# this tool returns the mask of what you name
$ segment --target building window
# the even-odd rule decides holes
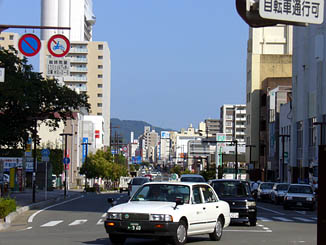
[[[98,46],[98,50],[103,50],[103,44],[99,44]]]
[[[98,78],[103,78],[103,75],[102,74],[98,74]]]
[[[6,39],[4,37],[0,37],[0,41],[2,41]]]
[[[98,92],[97,97],[102,98],[103,97],[102,93],[99,93]]]
[[[103,59],[103,56],[98,56],[98,59],[101,60]]]
[[[98,65],[98,69],[103,69],[103,65]]]
[[[102,113],[97,113],[98,116],[102,116]]]
[[[102,103],[97,103],[97,107],[102,107]]]
[[[9,38],[9,40],[14,40],[14,35],[10,35]]]
[[[99,88],[102,88],[103,86],[103,84],[97,84],[98,89]]]

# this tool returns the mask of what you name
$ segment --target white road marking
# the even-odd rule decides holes
[[[294,219],[299,220],[305,222],[315,222],[313,220],[300,217],[293,217]]]
[[[63,222],[63,220],[60,220],[56,221],[51,221],[42,225],[41,227],[52,227],[57,225]]]
[[[23,231],[32,229],[32,227],[27,227],[27,228],[19,230],[16,231]]]
[[[103,218],[107,216],[107,213],[105,213],[100,217],[104,217]]]
[[[68,225],[71,226],[79,225],[83,224],[87,222],[87,219],[82,219],[84,220],[76,220],[73,222]]]
[[[258,220],[265,222],[270,222],[273,220],[263,217],[257,217]]]
[[[256,207],[270,212],[272,212],[280,215],[284,215],[286,214],[276,211],[275,211],[271,209],[265,208],[258,206]]]
[[[296,212],[300,214],[301,214],[305,215],[306,213],[306,211],[294,211]]]
[[[65,201],[64,202],[53,205],[50,206],[42,209],[36,212],[28,218],[28,223],[34,222],[33,221],[33,220],[37,214],[41,213],[41,212],[56,206],[64,204],[78,199],[84,197],[83,194],[82,196],[72,199]]]
[[[261,233],[272,232],[272,230],[222,230],[225,232],[248,232]]]
[[[104,222],[101,218],[97,223],[96,225],[103,225],[104,223]]]
[[[286,222],[291,222],[292,220],[282,217],[272,217],[275,219]]]

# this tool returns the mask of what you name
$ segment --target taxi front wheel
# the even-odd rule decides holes
[[[210,239],[213,241],[219,241],[221,239],[223,231],[223,223],[221,217],[219,217],[215,225],[215,227],[214,232],[209,234]]]
[[[187,226],[185,221],[181,220],[178,225],[175,235],[172,237],[171,241],[173,245],[182,245],[186,244],[187,238]]]

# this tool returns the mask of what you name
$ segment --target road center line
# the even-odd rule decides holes
[[[271,209],[265,208],[258,206],[256,207],[270,212],[272,212],[280,215],[284,215],[286,214],[276,211],[275,211]]]
[[[40,210],[36,212],[28,218],[28,223],[34,222],[33,221],[33,220],[37,214],[41,213],[41,212],[51,208],[57,206],[73,201],[81,198],[85,196],[81,196],[70,200],[69,200],[56,204],[49,206]]]

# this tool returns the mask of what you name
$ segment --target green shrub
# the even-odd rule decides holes
[[[14,199],[8,198],[0,198],[0,218],[4,218],[10,213],[16,211],[16,201]]]

